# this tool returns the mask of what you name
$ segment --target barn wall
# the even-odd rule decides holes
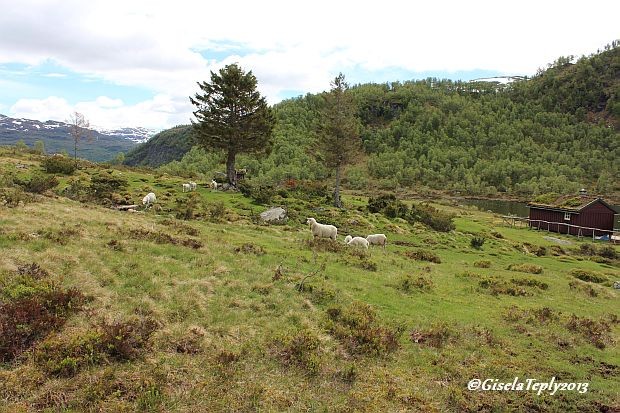
[[[601,203],[597,202],[583,209],[579,215],[575,217],[575,225],[609,230],[613,230],[614,222],[614,212]],[[604,235],[605,233],[596,231],[596,235]],[[589,235],[592,235],[590,230]]]
[[[542,229],[565,234],[569,233],[575,236],[579,234],[579,228],[568,228],[564,223],[586,227],[608,230],[613,230],[614,222],[614,212],[600,202],[596,202],[578,213],[571,213],[571,217],[570,221],[564,221],[564,212],[558,211],[553,211],[531,207],[529,217],[532,220],[542,220],[551,222],[551,224],[541,223],[530,223],[531,227]],[[582,230],[580,235],[587,236],[592,236],[592,230]],[[596,236],[608,234],[601,231],[595,231]]]

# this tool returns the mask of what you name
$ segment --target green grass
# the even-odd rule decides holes
[[[597,348],[583,331],[566,327],[572,314],[598,322],[619,315],[618,293],[609,285],[591,283],[598,293],[595,297],[569,286],[575,269],[594,272],[614,281],[620,278],[618,261],[603,265],[580,256],[568,246],[568,256],[540,256],[524,252],[522,243],[548,247],[554,244],[542,238],[545,232],[503,226],[500,219],[492,214],[438,204],[434,206],[458,214],[455,232],[442,233],[350,209],[345,216],[327,209],[334,219],[357,219],[361,224],[349,226],[353,233],[384,232],[388,237],[387,249],[373,248],[363,256],[341,246],[337,253],[309,247],[310,231],[300,221],[272,227],[253,224],[248,215],[265,209],[236,194],[199,188],[200,204],[222,201],[230,213],[224,221],[195,220],[181,221],[172,218],[183,180],[124,168],[116,171],[129,178],[130,192],[136,201],[148,191],[172,193],[158,198],[159,207],[142,214],[129,214],[61,198],[37,197],[36,201],[16,208],[0,207],[0,275],[10,279],[20,264],[36,262],[64,287],[76,287],[94,299],[49,338],[55,344],[41,349],[74,345],[76,331],[93,332],[100,321],[152,317],[159,325],[138,358],[120,362],[101,356],[68,377],[51,377],[29,353],[0,367],[0,403],[6,411],[52,410],[163,411],[440,411],[497,410],[589,411],[602,406],[617,408],[620,363],[618,322],[608,321],[604,348]],[[329,309],[348,308],[355,302],[371,305],[380,331],[398,332],[399,349],[379,354],[351,354],[329,325]],[[555,396],[513,392],[469,392],[465,386],[471,378],[496,378],[511,382],[513,377],[591,382],[588,394],[565,392]],[[200,249],[127,237],[129,228],[165,233],[178,238],[196,238],[204,244]],[[493,294],[480,286],[481,279],[511,284],[512,278],[548,284],[547,290],[528,285],[522,287],[528,295]],[[64,226],[80,228],[64,244],[31,234]],[[413,331],[449,336],[439,348],[414,342],[408,338]],[[423,248],[440,256],[441,264],[413,260],[404,253]],[[404,291],[396,286],[407,276],[429,280],[429,287]],[[471,237],[492,232],[499,231],[505,239],[489,237],[479,251],[470,246]],[[540,275],[513,271],[507,268],[515,263],[541,266]],[[555,317],[541,322],[535,314],[547,306]],[[345,204],[363,206],[363,197],[344,197]],[[363,270],[361,262],[375,263],[377,271]],[[490,261],[490,268],[475,267],[479,261]],[[251,243],[260,254],[240,248]],[[297,289],[303,278],[315,274],[306,279],[303,293]],[[508,317],[515,306],[520,317]],[[392,232],[396,223],[403,233]],[[302,343],[305,336],[313,346]]]

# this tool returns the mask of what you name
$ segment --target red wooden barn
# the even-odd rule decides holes
[[[593,230],[595,236],[610,235],[614,228],[614,217],[616,210],[601,198],[589,196],[582,190],[579,196],[563,196],[549,203],[542,203],[532,202],[528,204],[529,210],[529,226],[560,233],[584,236],[593,236]]]

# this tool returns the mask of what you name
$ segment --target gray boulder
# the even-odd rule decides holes
[[[273,207],[261,213],[260,216],[261,220],[268,223],[284,223],[287,219],[287,213],[285,209],[280,207]]]

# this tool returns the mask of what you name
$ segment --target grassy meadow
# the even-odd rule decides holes
[[[619,292],[612,287],[620,278],[620,248],[551,233],[572,245],[562,245],[545,239],[546,232],[506,226],[498,215],[435,200],[434,207],[455,214],[455,231],[443,232],[365,211],[366,197],[350,194],[344,197],[346,211],[291,198],[276,198],[289,206],[290,220],[284,225],[262,225],[255,217],[266,208],[239,194],[211,190],[201,181],[196,192],[181,194],[182,178],[122,167],[108,169],[93,163],[69,177],[59,175],[57,188],[42,194],[24,194],[21,203],[0,205],[0,311],[0,326],[6,334],[0,345],[0,412],[57,411],[174,411],[337,411],[616,411],[620,409]],[[129,199],[138,204],[147,192],[154,191],[159,199],[154,207],[134,213],[116,211],[104,205],[72,200],[59,194],[78,177],[88,180],[95,172],[127,178]],[[496,378],[509,383],[515,378],[589,383],[588,392],[560,391],[556,393],[469,391],[466,384],[472,379]],[[26,179],[39,169],[40,157],[1,150],[0,173]],[[365,252],[342,244],[345,234],[363,235],[384,232],[388,238],[387,248],[373,247]],[[313,240],[305,219],[310,215],[339,226],[338,242]],[[479,249],[471,245],[473,238],[485,239]]]

